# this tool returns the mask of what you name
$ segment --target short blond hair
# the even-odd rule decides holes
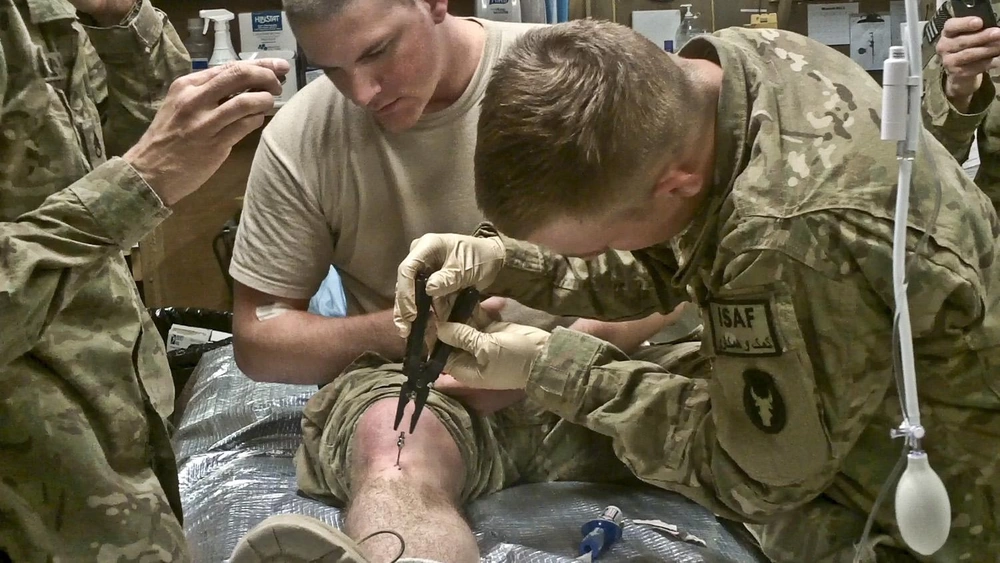
[[[476,196],[479,207],[498,229],[511,236],[522,237],[559,216],[588,216],[638,197],[634,184],[648,174],[653,164],[683,148],[703,119],[688,105],[696,94],[691,78],[670,56],[646,38],[624,26],[606,21],[585,19],[529,30],[513,45],[495,67],[482,103],[475,157]]]
[[[292,24],[301,23],[320,23],[340,14],[344,9],[360,0],[282,0],[282,7]],[[415,0],[396,0],[396,3],[405,4],[412,4]],[[362,0],[366,2],[375,0]]]

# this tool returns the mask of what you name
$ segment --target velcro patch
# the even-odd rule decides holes
[[[766,356],[778,356],[782,353],[769,300],[760,299],[747,299],[743,300],[713,300],[708,303],[708,309],[715,353],[720,355],[757,357]]]
[[[787,420],[786,406],[773,377],[769,374],[761,370],[751,368],[743,372],[744,385],[743,398],[744,409],[751,422],[760,430],[769,434],[777,434],[784,428]]]

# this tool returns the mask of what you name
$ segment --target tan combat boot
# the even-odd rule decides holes
[[[357,544],[338,529],[312,517],[292,514],[282,514],[268,518],[253,528],[240,540],[229,559],[229,563],[369,563],[361,554]]]

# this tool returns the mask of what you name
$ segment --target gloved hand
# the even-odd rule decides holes
[[[491,322],[482,331],[466,324],[445,322],[438,327],[438,339],[456,348],[449,359],[444,370],[458,381],[471,387],[491,389],[524,389],[533,363],[545,345],[550,335],[546,331],[532,327],[505,322]]]
[[[411,245],[410,252],[398,268],[394,309],[394,321],[402,337],[406,337],[416,316],[415,289],[414,280],[418,272],[426,272],[429,276],[426,286],[427,294],[434,298],[441,298],[472,286],[482,291],[492,283],[503,266],[505,248],[499,237],[482,238],[450,234],[427,234],[415,240]],[[447,311],[438,310],[440,299],[435,299],[435,309],[440,316],[447,316]]]
[[[456,399],[482,416],[489,416],[500,410],[510,406],[525,398],[525,393],[523,389],[500,390],[476,388],[462,383],[443,372],[433,384],[434,390]]]
[[[503,321],[502,312],[508,302],[507,298],[499,297],[489,297],[478,304],[466,323],[478,327],[485,327],[494,322]],[[437,340],[437,331],[440,324],[446,322],[459,293],[453,293],[444,297],[436,299],[434,303],[433,317],[425,329],[425,344],[427,351],[432,350]]]

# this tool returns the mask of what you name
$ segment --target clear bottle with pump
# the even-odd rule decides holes
[[[235,17],[233,13],[224,9],[210,9],[208,10],[200,10],[199,15],[204,20],[203,34],[208,32],[209,24],[214,22],[215,32],[215,38],[213,51],[208,63],[209,67],[219,66],[228,62],[240,60],[232,45],[229,24]]]
[[[682,4],[680,7],[683,12],[681,22],[676,32],[675,36],[673,53],[678,53],[682,47],[694,37],[700,35],[708,33],[702,26],[698,14],[693,11],[691,4]]]
[[[187,20],[187,37],[184,44],[189,54],[192,65],[192,71],[202,70],[208,68],[209,61],[211,57],[213,48],[210,40],[204,35],[203,28],[203,20],[200,18],[191,18]]]
[[[517,22],[522,22],[521,0],[476,0],[475,9],[475,16],[496,21]]]

